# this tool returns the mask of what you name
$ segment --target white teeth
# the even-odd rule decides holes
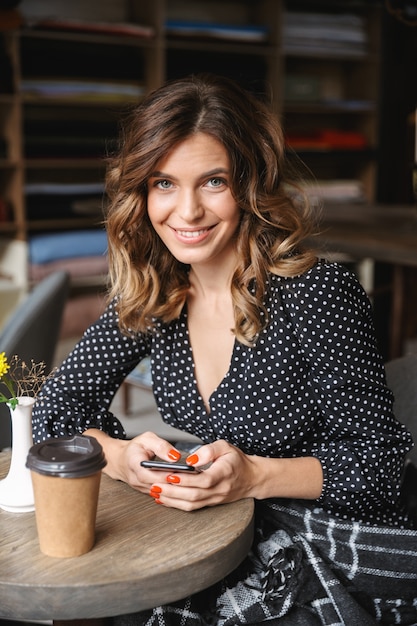
[[[178,230],[176,231],[180,236],[188,238],[196,238],[207,232],[207,228],[202,230],[196,231],[184,231]]]

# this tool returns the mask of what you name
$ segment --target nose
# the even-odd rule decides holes
[[[204,215],[204,209],[199,195],[197,191],[193,189],[183,189],[179,198],[178,213],[183,220],[190,223],[198,220]]]

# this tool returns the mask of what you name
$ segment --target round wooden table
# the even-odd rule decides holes
[[[35,513],[10,513],[0,510],[0,617],[35,620],[72,620],[107,617],[138,611],[174,601],[206,588],[230,572],[244,559],[252,544],[254,503],[249,499],[187,513],[155,504],[152,498],[137,492],[125,484],[102,475],[96,527],[96,543],[88,554],[71,558],[57,558],[45,556],[40,552],[36,530]],[[10,456],[0,453],[0,478],[7,473]]]

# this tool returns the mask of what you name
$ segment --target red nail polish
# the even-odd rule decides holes
[[[153,491],[151,490],[149,493],[149,495],[153,498],[157,499],[159,498],[161,494]]]
[[[186,460],[187,464],[191,465],[195,465],[199,460],[199,458],[197,454],[191,454],[193,455],[188,456]]]
[[[177,461],[181,458],[181,454],[177,451],[175,449],[171,449],[168,453],[169,458],[172,460]]]
[[[167,482],[173,484],[179,484],[180,482],[180,477],[175,474],[171,474],[173,475],[168,475],[166,479]]]
[[[151,491],[155,493],[159,493],[158,494],[162,493],[162,491],[161,487],[154,485],[151,487]]]

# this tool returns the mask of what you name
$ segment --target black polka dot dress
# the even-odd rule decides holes
[[[397,505],[404,454],[412,447],[410,434],[392,415],[392,393],[386,388],[384,368],[375,343],[371,305],[361,286],[350,272],[338,264],[321,261],[301,277],[287,278],[270,275],[265,299],[269,322],[252,349],[235,341],[229,372],[210,398],[210,413],[206,410],[195,381],[193,357],[188,335],[186,310],[171,324],[160,324],[153,336],[129,338],[120,333],[113,305],[87,332],[52,380],[46,384],[34,410],[34,437],[36,441],[83,431],[92,427],[102,429],[114,437],[124,437],[122,425],[109,410],[112,398],[124,378],[144,356],[150,355],[155,398],[162,417],[169,424],[198,436],[205,442],[223,438],[249,454],[276,457],[314,456],[320,460],[324,475],[323,490],[318,502],[325,510],[342,518],[380,523],[397,523],[402,515]]]

